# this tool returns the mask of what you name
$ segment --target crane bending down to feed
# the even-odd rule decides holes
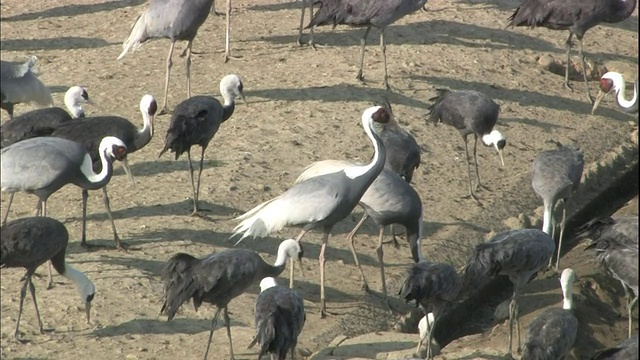
[[[382,246],[383,242],[384,229],[387,225],[400,224],[405,227],[413,261],[418,262],[424,260],[421,249],[422,223],[422,202],[417,192],[405,181],[395,173],[387,169],[383,170],[369,187],[358,203],[365,211],[361,219],[346,238],[350,241],[351,251],[361,275],[362,287],[366,292],[370,290],[360,264],[355,247],[355,234],[370,216],[379,228],[379,239],[376,251],[380,265],[382,289],[385,301],[389,307],[384,269],[383,252]],[[341,171],[355,164],[345,160],[324,160],[309,165],[297,179],[297,183],[316,176]]]
[[[155,115],[157,111],[157,102],[152,95],[146,94],[140,99],[139,108],[143,122],[143,127],[139,128],[128,120],[118,116],[102,116],[90,117],[74,122],[67,123],[57,128],[51,135],[57,137],[75,141],[83,145],[92,158],[94,169],[99,172],[101,167],[100,156],[98,150],[101,139],[108,136],[116,137],[124,142],[127,150],[127,156],[121,158],[125,171],[133,183],[133,177],[128,162],[128,155],[137,151],[148,144],[153,136]],[[105,209],[111,223],[116,248],[122,249],[123,245],[117,233],[110,207],[110,201],[105,184],[102,188]],[[94,189],[83,188],[82,195],[82,207],[83,221],[81,246],[89,246],[86,242],[86,211],[88,196],[88,190]]]
[[[507,357],[512,358],[512,341],[514,320],[516,324],[518,340],[518,353],[520,349],[520,327],[518,309],[518,298],[522,289],[533,277],[539,271],[543,270],[551,259],[555,249],[555,243],[549,235],[538,229],[518,229],[503,232],[496,235],[488,242],[477,245],[463,271],[463,286],[467,289],[477,284],[481,279],[498,275],[507,275],[513,284],[513,295],[509,307],[509,341]]]
[[[625,94],[626,84],[622,75],[616,72],[606,72],[601,78],[599,84],[599,91],[592,108],[591,113],[593,115],[603,98],[610,93],[615,93],[615,98],[618,105],[624,111],[631,114],[638,114],[638,80],[636,79],[634,86],[634,91],[632,99],[627,100]]]
[[[361,40],[361,52],[359,70],[356,78],[361,81],[364,81],[363,71],[364,53],[368,34],[372,27],[377,27],[380,31],[380,43],[384,66],[384,78],[383,85],[389,90],[389,86],[387,76],[386,53],[386,47],[384,39],[384,31],[386,27],[403,17],[420,9],[426,4],[427,0],[372,0],[368,1],[358,0],[309,0],[316,4],[320,4],[320,9],[315,14],[306,28],[311,28],[315,26],[332,25],[334,29],[338,25],[348,25],[358,27],[367,27]]]
[[[176,161],[182,153],[186,152],[189,166],[189,171],[193,194],[193,210],[192,215],[199,215],[198,201],[201,175],[203,169],[204,153],[208,145],[219,129],[220,125],[234,114],[236,98],[241,97],[246,102],[243,92],[243,83],[237,75],[231,74],[224,77],[220,83],[220,91],[224,100],[224,105],[211,96],[195,96],[181,102],[174,110],[166,136],[164,146],[159,156],[169,150],[175,154]],[[199,145],[201,149],[201,154],[198,177],[196,186],[193,175],[194,170],[192,164],[190,150],[193,145]]]
[[[58,127],[65,123],[74,119],[81,118],[85,116],[82,104],[89,102],[89,96],[85,89],[79,86],[73,86],[65,92],[64,102],[69,112],[59,107],[52,107],[33,110],[13,118],[0,126],[0,138],[1,136],[0,149],[17,142],[30,138],[50,135]]]
[[[4,61],[0,61],[0,90],[3,96],[0,105],[1,108],[6,110],[10,117],[13,118],[14,109],[14,105],[20,103],[27,103],[34,102],[42,107],[49,107],[53,105],[53,100],[51,96],[50,91],[41,81],[33,68],[37,62],[37,56],[31,56],[26,62],[22,63]]]
[[[553,307],[545,310],[530,323],[523,349],[521,360],[558,359],[564,359],[569,353],[573,347],[577,336],[578,328],[578,321],[573,312],[574,309],[572,291],[572,286],[576,279],[575,273],[572,269],[568,268],[562,271],[560,280],[563,296],[563,304],[562,308]]]
[[[288,258],[301,260],[303,253],[302,248],[298,242],[292,239],[283,241],[279,246],[276,260],[274,265],[269,265],[253,250],[234,248],[211,254],[201,259],[182,253],[175,254],[169,261],[162,274],[162,279],[164,283],[164,303],[160,313],[168,315],[168,320],[172,320],[179,308],[186,302],[192,299],[196,312],[202,303],[209,303],[214,305],[218,308],[213,318],[206,351],[204,356],[206,360],[214,331],[220,311],[224,310],[224,318],[228,336],[230,357],[234,358],[230,327],[230,321],[227,306],[230,301],[243,293],[253,284],[262,278],[278,276],[283,271]]]
[[[595,248],[597,258],[601,266],[613,277],[621,282],[626,296],[628,315],[628,336],[631,337],[633,329],[632,322],[632,314],[638,300],[638,216],[594,219],[583,226],[577,237],[588,237],[591,241],[586,248]]]
[[[562,218],[560,225],[560,232],[557,249],[557,255],[555,263],[555,270],[558,270],[566,219],[566,202],[578,188],[581,180],[584,164],[583,154],[578,150],[566,147],[556,142],[557,148],[552,150],[543,151],[538,154],[534,160],[532,167],[532,186],[535,192],[543,201],[544,206],[543,225],[543,231],[555,239],[556,220],[554,216],[554,211],[558,201],[562,200],[563,207]],[[553,259],[549,263],[550,267],[553,263]]]
[[[90,311],[95,292],[95,287],[85,274],[77,270],[66,262],[65,257],[69,236],[66,227],[57,220],[43,216],[41,217],[30,217],[13,220],[1,227],[1,251],[0,268],[14,268],[21,267],[26,269],[25,279],[20,294],[19,310],[14,337],[18,340],[19,325],[28,286],[34,302],[40,333],[43,333],[43,326],[38,309],[32,277],[37,267],[50,260],[57,272],[72,281],[76,286],[85,305],[86,318],[88,323],[90,322]]]
[[[257,237],[263,237],[286,226],[302,226],[302,230],[296,239],[298,241],[310,230],[319,227],[323,229],[322,245],[319,257],[320,272],[321,302],[320,317],[326,317],[326,304],[324,283],[325,275],[325,252],[329,237],[334,225],[348,216],[356,206],[367,189],[383,169],[386,156],[386,152],[383,144],[375,129],[374,122],[385,123],[389,120],[389,111],[379,105],[365,110],[362,115],[362,125],[374,148],[374,154],[370,163],[366,165],[356,165],[348,167],[341,171],[310,178],[294,185],[281,195],[275,198],[260,204],[236,219],[242,221],[234,229],[234,233],[231,237],[242,235],[238,243],[248,236]],[[291,266],[290,279],[290,287],[293,287],[293,266]]]
[[[123,44],[123,50],[117,59],[122,59],[129,50],[136,50],[145,42],[150,39],[161,38],[169,38],[171,42],[166,62],[166,74],[163,104],[158,115],[169,113],[167,102],[170,73],[172,65],[172,57],[176,41],[187,41],[186,56],[187,97],[191,98],[191,90],[190,73],[192,44],[199,28],[206,21],[214,0],[151,0],[147,8],[136,20],[128,37]],[[228,58],[228,45],[229,41],[228,32],[229,28],[227,25],[227,51],[225,55],[225,62]],[[229,14],[227,14],[227,24],[229,24]],[[229,5],[228,12],[230,9],[230,0]]]
[[[421,307],[426,318],[432,312],[433,320],[432,324],[428,330],[420,340],[417,349],[418,354],[423,342],[427,340],[427,359],[431,359],[433,355],[431,351],[431,344],[433,337],[435,326],[449,304],[456,300],[462,287],[462,282],[461,278],[452,265],[445,263],[436,263],[421,261],[409,267],[402,287],[398,294],[405,302],[414,301],[416,305]]]
[[[565,43],[566,45],[567,61],[563,85],[568,89],[572,90],[569,80],[569,68],[571,64],[571,56],[572,39],[574,34],[580,43],[579,54],[581,62],[583,77],[589,102],[593,103],[587,77],[585,59],[583,51],[583,37],[588,30],[601,23],[618,23],[628,18],[635,9],[637,0],[566,0],[562,1],[554,0],[524,0],[510,17],[506,28],[524,26],[531,28],[538,27],[545,27],[552,30],[569,30],[569,36]]]
[[[637,359],[639,358],[638,343],[638,337],[631,337],[612,347],[601,350],[595,353],[589,360],[626,360]]]
[[[291,359],[295,359],[295,351],[298,339],[306,320],[303,298],[295,291],[286,287],[277,285],[276,280],[272,277],[266,277],[260,281],[261,291],[256,300],[254,311],[254,321],[256,329],[256,333],[248,348],[252,348],[257,342],[260,346],[259,359],[265,354],[270,353],[273,359],[285,360],[287,353],[291,353]]]
[[[499,131],[494,129],[500,112],[500,106],[485,94],[472,90],[451,91],[444,89],[437,89],[438,96],[428,99],[434,103],[429,106],[428,120],[436,124],[441,122],[458,129],[465,143],[465,151],[468,173],[468,193],[464,198],[472,198],[479,201],[473,191],[471,176],[471,169],[467,137],[473,134],[474,140],[473,155],[477,179],[476,192],[485,186],[481,184],[476,154],[477,148],[477,141],[479,137],[486,146],[493,146],[499,154],[502,166],[504,166],[503,150],[506,145],[506,139]]]

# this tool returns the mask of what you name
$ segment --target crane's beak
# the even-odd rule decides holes
[[[505,164],[504,165],[503,149],[499,149],[497,150],[501,161],[501,165],[504,166]]]
[[[85,308],[87,323],[90,324],[90,318],[91,302],[86,302],[85,304]]]
[[[135,185],[135,180],[132,174],[128,161],[127,157],[126,157],[122,160],[123,168],[131,184]]]
[[[591,112],[592,116],[599,105],[599,104],[604,98],[607,94],[601,90],[599,90],[598,94],[595,100],[592,108]]]

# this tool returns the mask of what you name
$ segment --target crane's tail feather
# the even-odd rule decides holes
[[[137,18],[127,39],[123,43],[123,50],[117,58],[118,61],[125,56],[128,51],[132,51],[140,47],[143,42],[147,40],[146,23],[146,11]]]
[[[261,353],[266,353],[270,344],[275,340],[276,336],[276,319],[274,318],[275,314],[271,315],[273,316],[268,316],[256,324],[256,331],[255,336],[248,349],[252,347],[257,343],[260,344],[261,349]],[[282,328],[280,330],[282,331],[287,330]]]
[[[280,198],[275,198],[258,205],[246,213],[236,218],[238,220],[243,220],[234,229],[230,239],[241,234],[243,235],[236,243],[236,245],[241,242],[244,238],[251,236],[254,238],[267,236],[271,233],[283,229],[287,224],[287,218],[281,214],[287,213],[285,211],[288,204]]]
[[[164,314],[168,315],[168,320],[172,319],[177,311],[185,302],[189,301],[197,289],[197,285],[193,278],[192,267],[200,261],[193,256],[183,253],[178,253],[171,258],[162,273],[162,279],[164,283],[164,302],[159,314]]]

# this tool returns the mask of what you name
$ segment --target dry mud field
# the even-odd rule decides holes
[[[108,187],[119,236],[132,248],[127,252],[112,250],[113,237],[99,191],[91,192],[88,211],[88,242],[106,246],[90,252],[80,247],[81,192],[69,185],[49,198],[48,215],[65,222],[71,235],[67,261],[86,273],[97,286],[91,325],[85,324],[83,307],[71,283],[56,275],[54,289],[45,290],[45,280],[35,279],[42,319],[49,332],[39,335],[31,300],[26,301],[20,330],[29,343],[17,344],[12,337],[18,310],[21,270],[2,269],[2,359],[177,359],[198,359],[203,355],[214,308],[204,305],[197,314],[190,305],[184,306],[171,323],[159,315],[162,291],[159,275],[167,259],[179,251],[201,256],[233,246],[227,240],[236,224],[233,217],[285,191],[307,164],[324,159],[369,160],[373,149],[359,124],[362,111],[386,93],[401,124],[412,133],[423,148],[422,163],[412,181],[423,201],[425,231],[422,249],[427,259],[462,265],[471,247],[490,234],[509,228],[508,219],[524,214],[538,220],[541,202],[530,187],[530,166],[537,153],[553,146],[548,139],[582,148],[587,166],[603,179],[608,177],[592,165],[620,146],[637,147],[637,118],[620,112],[610,96],[593,116],[579,75],[573,71],[574,92],[564,89],[561,74],[567,33],[542,29],[502,29],[519,1],[429,1],[426,12],[419,11],[390,26],[385,33],[391,91],[382,89],[382,62],[377,31],[371,31],[365,59],[365,84],[355,79],[362,29],[344,27],[316,29],[315,40],[324,45],[315,50],[295,44],[301,3],[281,0],[233,1],[231,44],[233,59],[223,64],[225,19],[210,15],[195,39],[192,72],[192,93],[219,96],[218,83],[226,73],[241,75],[249,105],[239,104],[233,117],[223,125],[207,150],[200,198],[206,218],[191,217],[191,192],[186,157],[174,161],[169,153],[158,159],[170,117],[156,117],[154,137],[146,147],[128,157],[138,183],[130,185],[119,164]],[[87,115],[114,114],[142,123],[137,104],[145,93],[153,94],[161,104],[169,40],[152,41],[116,62],[131,25],[146,6],[143,0],[108,1],[94,0],[1,1],[1,59],[20,62],[36,54],[42,81],[52,88],[55,104],[61,106],[65,90],[72,85],[84,85],[95,105],[86,106]],[[304,276],[296,275],[296,288],[304,296],[308,319],[299,343],[299,358],[307,356],[342,334],[350,336],[390,329],[409,307],[394,297],[390,302],[399,311],[391,316],[377,296],[361,292],[359,277],[345,238],[362,214],[360,208],[334,228],[327,252],[327,306],[333,315],[320,321],[318,263],[321,234],[314,231],[305,236]],[[489,189],[478,194],[483,205],[459,198],[466,193],[467,178],[463,139],[450,126],[425,124],[427,108],[436,88],[473,89],[487,93],[503,108],[497,128],[508,138],[503,168],[494,150],[479,146],[480,176]],[[603,275],[594,265],[568,253],[565,264],[577,266],[578,275],[598,277],[598,302],[580,302],[581,317],[581,333],[589,336],[575,346],[577,359],[617,342],[626,335],[627,323],[620,286]],[[584,36],[585,53],[597,72],[605,68],[622,72],[628,80],[638,77],[638,10],[623,23],[595,27]],[[253,305],[259,289],[257,284],[229,304],[236,359],[255,359],[256,350],[246,350],[253,333]],[[530,287],[521,304],[525,327],[535,311],[560,304],[560,290],[555,278]],[[356,235],[360,258],[370,286],[379,295],[380,279],[375,249],[377,229],[370,222]],[[402,240],[399,250],[387,245],[384,250],[389,294],[396,294],[411,260],[408,245]],[[272,262],[280,240],[297,235],[299,229],[289,228],[263,239],[246,239],[239,246],[256,250]],[[171,108],[186,97],[182,43],[176,47],[169,96]],[[506,325],[501,321],[483,325],[482,340],[467,346],[493,344],[501,352],[506,351]],[[9,219],[32,215],[36,197],[17,193]],[[224,329],[215,332],[210,359],[228,359],[228,343]],[[569,212],[599,189],[592,184],[588,193],[579,192]],[[415,335],[406,335],[406,347],[415,346]],[[16,105],[16,115],[30,109],[29,105]],[[371,356],[363,350],[342,357]],[[2,196],[3,215],[9,198]],[[595,96],[598,81],[589,84]],[[280,283],[287,283],[286,269]],[[451,343],[456,350],[466,345]]]

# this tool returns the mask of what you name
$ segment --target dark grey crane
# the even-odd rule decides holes
[[[372,27],[380,29],[380,44],[383,57],[384,67],[384,78],[383,85],[389,90],[386,59],[386,48],[384,40],[384,31],[386,27],[403,17],[420,9],[424,6],[427,0],[372,0],[368,1],[362,0],[309,0],[313,1],[313,5],[320,5],[320,9],[315,14],[306,28],[311,28],[315,26],[332,25],[333,29],[338,25],[348,25],[356,27],[367,27],[361,40],[361,52],[359,70],[356,78],[361,81],[364,81],[363,71],[364,57],[367,36]]]
[[[631,337],[612,347],[601,350],[595,353],[589,360],[626,360],[637,359],[639,358],[638,343],[638,337]]]
[[[480,190],[483,186],[480,179],[476,153],[477,149],[477,141],[479,137],[486,146],[493,146],[499,154],[502,166],[504,166],[503,150],[506,145],[506,139],[499,131],[494,129],[500,112],[500,106],[489,97],[481,92],[470,90],[452,91],[444,89],[437,89],[437,95],[429,100],[434,102],[429,107],[428,120],[434,123],[442,122],[459,130],[465,142],[465,151],[468,173],[468,193],[464,198],[471,197],[477,201],[478,199],[472,190],[471,169],[467,137],[473,134],[474,140],[473,155],[477,180],[476,191]]]
[[[95,292],[95,286],[84,273],[76,269],[66,262],[65,257],[69,236],[66,227],[57,220],[42,216],[16,219],[2,226],[1,231],[1,242],[0,247],[1,251],[0,268],[26,268],[25,281],[20,293],[19,311],[14,336],[19,341],[18,334],[20,322],[27,286],[34,302],[40,333],[43,333],[43,326],[37,304],[34,285],[32,281],[32,277],[38,267],[49,260],[58,273],[72,281],[76,286],[85,305],[86,319],[90,323],[90,311]]]
[[[284,270],[287,258],[302,260],[303,250],[299,243],[291,238],[283,241],[279,246],[276,260],[274,265],[270,265],[263,260],[257,252],[247,249],[234,248],[211,254],[201,259],[182,253],[175,254],[169,261],[162,274],[162,279],[164,283],[164,303],[160,313],[168,315],[168,320],[172,320],[179,308],[186,302],[192,299],[196,312],[203,302],[214,305],[218,308],[213,318],[206,351],[204,356],[206,360],[214,331],[220,311],[224,310],[224,318],[229,340],[229,349],[231,360],[234,356],[230,326],[230,321],[227,308],[229,302],[246,291],[253,284],[262,278],[278,276]]]
[[[172,64],[172,57],[176,41],[187,41],[186,55],[187,98],[191,97],[190,67],[191,63],[191,50],[193,41],[199,28],[207,19],[213,4],[213,0],[151,0],[147,8],[136,20],[129,36],[123,43],[123,50],[117,59],[122,59],[128,51],[137,49],[149,39],[166,38],[172,40],[166,62],[166,72],[164,96],[163,104],[159,114],[168,113],[167,102],[169,81]],[[225,61],[228,60],[229,29],[227,25],[227,50],[225,54]]]
[[[13,118],[14,109],[14,105],[20,103],[28,103],[33,102],[42,107],[48,107],[53,105],[53,101],[49,89],[42,83],[34,69],[37,60],[37,56],[30,56],[28,60],[23,63],[4,61],[0,61],[0,91],[3,96],[0,104],[0,108],[5,109],[11,118]]]
[[[542,359],[557,360],[565,359],[573,347],[577,336],[578,328],[578,321],[573,312],[574,308],[573,304],[572,287],[576,279],[575,273],[572,269],[568,268],[563,271],[560,279],[563,296],[563,307],[559,308],[555,307],[547,309],[540,314],[530,323],[523,348],[521,360],[538,360]]]
[[[638,300],[638,216],[616,218],[600,218],[592,220],[582,227],[578,237],[588,237],[591,241],[586,248],[595,248],[597,259],[602,267],[613,277],[621,283],[626,294],[628,314],[628,336],[632,337],[632,316],[633,310]]]
[[[621,109],[626,112],[632,114],[638,114],[638,80],[636,79],[634,86],[634,93],[632,99],[627,100],[625,95],[626,85],[622,74],[615,72],[606,72],[601,78],[599,84],[599,91],[592,108],[591,112],[593,115],[603,98],[610,93],[615,93],[616,101]]]
[[[305,324],[306,317],[303,298],[295,291],[286,287],[277,285],[276,280],[272,277],[265,277],[260,283],[261,293],[257,296],[254,312],[254,322],[256,329],[256,334],[248,348],[252,348],[256,343],[260,345],[259,360],[266,354],[271,354],[271,359],[285,360],[287,353],[291,353],[291,359],[295,359],[295,350],[299,336]]]
[[[422,222],[422,202],[417,192],[397,174],[387,169],[383,170],[369,187],[358,203],[365,211],[361,219],[347,237],[350,243],[352,253],[361,275],[362,287],[366,292],[370,290],[360,264],[355,247],[355,234],[368,218],[372,219],[379,229],[379,239],[376,251],[380,265],[382,289],[387,306],[389,307],[384,269],[383,252],[382,244],[383,244],[384,227],[394,224],[399,224],[405,227],[407,234],[407,239],[410,245],[412,257],[415,262],[424,260],[421,250]],[[309,165],[297,179],[297,183],[313,177],[341,171],[355,164],[345,160],[324,160]]]
[[[438,321],[448,305],[457,299],[458,295],[462,288],[462,280],[460,276],[452,265],[447,263],[437,263],[421,261],[409,267],[403,284],[398,294],[405,302],[415,301],[416,307],[420,306],[424,312],[425,317],[432,311],[434,321],[427,332],[429,339],[421,338],[417,350],[419,354],[422,342],[427,341],[427,359],[431,359],[433,355],[431,351],[431,344],[435,327]]]
[[[558,270],[566,219],[566,203],[568,200],[578,188],[581,180],[584,164],[583,154],[578,150],[568,147],[556,142],[557,148],[540,152],[534,160],[532,167],[532,186],[535,192],[543,201],[544,210],[542,231],[549,234],[555,239],[556,220],[554,216],[554,211],[559,201],[562,200],[563,211],[560,226],[560,232],[557,249],[557,255],[555,263],[555,270]],[[549,266],[553,265],[553,260],[550,260]]]
[[[22,114],[4,123],[0,128],[0,138],[1,136],[0,148],[8,146],[19,141],[34,137],[47,136],[51,134],[56,128],[69,121],[76,118],[82,118],[85,116],[82,104],[89,102],[89,96],[85,89],[79,86],[73,86],[65,93],[64,102],[69,112],[59,107],[52,107],[33,110]]]
[[[499,275],[507,275],[513,284],[513,294],[509,306],[509,336],[508,357],[512,357],[512,341],[514,320],[516,324],[518,340],[518,352],[520,352],[520,327],[518,309],[518,298],[522,289],[537,273],[546,267],[555,250],[555,243],[549,235],[539,229],[517,229],[503,232],[496,235],[489,242],[478,244],[475,248],[463,271],[463,282],[466,290],[475,285],[483,278]]]
[[[101,171],[100,154],[98,150],[101,139],[108,136],[115,137],[123,141],[127,149],[127,155],[137,151],[149,143],[153,136],[155,115],[157,111],[157,102],[152,95],[146,94],[141,98],[139,106],[143,121],[143,127],[139,128],[128,120],[118,116],[102,116],[88,117],[76,122],[67,123],[57,128],[51,135],[55,137],[63,138],[75,141],[83,145],[92,158],[95,171]],[[110,207],[110,202],[106,185],[101,188],[106,211],[111,223],[116,248],[120,249],[124,247],[117,233]],[[88,190],[94,189],[83,188],[82,193],[83,221],[81,245],[86,247],[90,245],[86,241],[86,209],[88,197]],[[133,183],[133,178],[128,163],[127,157],[122,157],[123,167]]]
[[[386,153],[384,146],[375,129],[374,122],[384,123],[389,120],[390,115],[384,107],[376,106],[364,110],[362,117],[362,125],[374,148],[374,156],[369,164],[350,166],[341,171],[310,178],[294,185],[281,195],[258,205],[236,219],[242,221],[234,228],[232,237],[242,235],[238,243],[247,237],[264,237],[287,226],[301,226],[302,230],[296,239],[298,242],[311,229],[322,228],[323,232],[322,245],[319,257],[320,273],[321,301],[320,317],[326,317],[326,304],[324,283],[325,275],[325,252],[330,234],[334,225],[348,216],[359,202],[362,196],[384,168]],[[290,271],[290,287],[293,287],[293,269]]]
[[[198,205],[199,191],[205,151],[209,143],[217,132],[221,124],[230,118],[234,114],[236,98],[240,97],[246,102],[243,92],[243,83],[237,75],[231,74],[224,77],[220,83],[220,91],[225,103],[221,104],[217,99],[210,96],[195,96],[185,100],[176,106],[165,139],[165,144],[159,156],[169,150],[175,154],[175,161],[186,151],[189,167],[189,171],[193,194],[193,210],[192,215],[200,215]],[[201,149],[197,186],[194,182],[193,169],[190,152],[192,146],[199,145]]]
[[[636,0],[524,0],[522,3],[510,17],[506,28],[512,27],[525,26],[530,28],[543,27],[553,30],[569,30],[569,36],[566,42],[567,61],[563,85],[568,89],[572,90],[569,80],[569,68],[571,64],[571,55],[572,39],[574,34],[580,43],[579,54],[581,62],[583,77],[589,102],[593,103],[586,73],[586,65],[583,50],[583,37],[588,30],[601,23],[618,23],[628,18],[633,12],[636,6]]]

